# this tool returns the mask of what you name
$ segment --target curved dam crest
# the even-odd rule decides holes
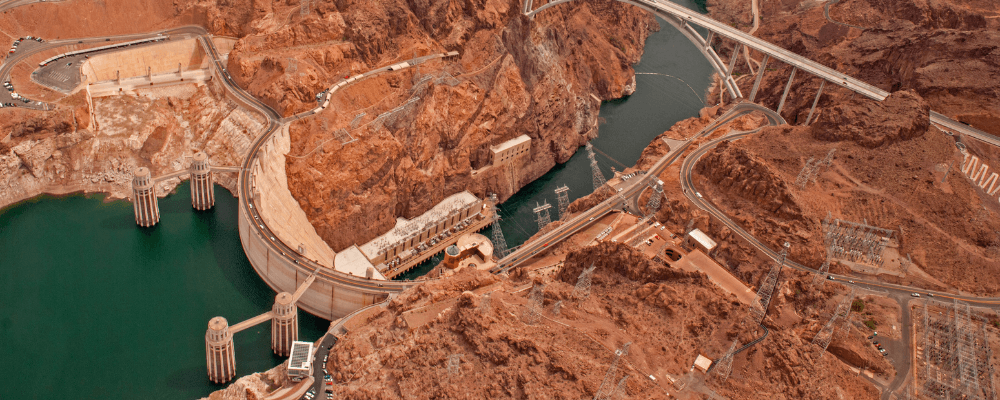
[[[152,229],[136,228],[131,203],[124,201],[104,203],[98,198],[77,195],[59,198],[41,197],[0,211],[0,252],[18,254],[0,263],[4,307],[0,312],[0,341],[18,344],[7,356],[22,361],[1,372],[19,379],[0,390],[0,398],[16,398],[28,392],[47,399],[62,395],[68,386],[82,398],[198,398],[219,388],[205,378],[205,325],[212,317],[223,316],[235,323],[271,309],[275,294],[252,269],[239,240],[238,199],[215,186],[215,208],[207,212],[192,211],[189,183],[185,182],[170,195],[159,199],[160,222]],[[638,91],[630,97],[602,104],[600,135],[593,143],[605,154],[599,157],[605,176],[620,163],[633,164],[649,141],[678,121],[696,115],[702,103],[687,85],[701,90],[708,86],[711,69],[695,48],[675,30],[661,22],[663,28],[649,37],[638,72],[666,72],[684,81],[649,75],[637,76]],[[592,192],[590,168],[582,151],[502,204],[504,232],[511,246],[523,242],[537,230],[531,210],[537,200],[555,201],[554,188],[566,184],[572,200]],[[237,377],[269,369],[283,360],[271,354],[269,325],[262,324],[235,335]],[[300,340],[314,340],[324,333],[330,322],[300,312],[299,331]],[[59,292],[60,296],[27,295]]]

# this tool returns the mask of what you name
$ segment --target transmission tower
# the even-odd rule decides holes
[[[800,171],[796,178],[795,183],[798,187],[804,188],[810,179],[812,175],[819,165],[820,161],[816,161],[814,157],[810,157]]]
[[[592,144],[588,142],[585,147],[588,154],[593,175],[593,179],[594,193],[599,193],[606,184],[606,180],[601,171],[600,170],[598,163],[596,159]]]
[[[610,400],[613,398],[614,394],[618,392],[630,376],[626,375],[620,379],[615,387],[608,395],[603,398],[605,400]]]
[[[536,207],[532,210],[536,215],[536,221],[538,225],[539,231],[540,231],[547,225],[551,222],[549,210],[552,206],[545,201],[544,204],[540,205],[536,202]]]
[[[565,218],[569,203],[568,194],[569,188],[565,185],[562,186],[557,188],[556,187],[555,192],[557,196],[559,217],[561,219]]]
[[[594,264],[591,264],[590,267],[586,268],[580,275],[573,291],[573,297],[579,299],[585,299],[589,296],[592,278],[593,275],[596,268]]]
[[[850,305],[855,295],[855,289],[853,286],[851,290],[838,304],[833,315],[826,325],[821,329],[813,339],[812,344],[820,348],[818,358],[821,358],[825,352],[832,338],[836,328],[835,323],[839,317],[843,314],[846,321],[849,311],[850,313]]]
[[[595,394],[594,399],[597,400],[609,399],[615,389],[610,387],[617,373],[617,369],[621,358],[627,355],[629,345],[630,347],[631,342],[623,344],[623,347],[615,352],[615,357],[607,372],[601,385]]]
[[[750,307],[750,312],[753,317],[756,324],[759,324],[763,319],[765,315],[774,289],[777,283],[779,275],[784,263],[790,244],[785,242],[777,261],[772,267],[769,273],[762,282]]]
[[[831,251],[828,246],[826,253],[826,257],[823,264],[820,267],[814,277],[813,284],[821,286],[825,284],[826,279],[825,278],[829,271],[831,260]]]
[[[562,300],[560,300],[555,303],[553,307],[553,315],[558,316],[560,315],[562,304],[563,303]]]
[[[309,3],[311,2],[308,0],[301,0],[300,16],[305,16],[309,14],[310,12]]]
[[[738,345],[738,339],[734,339],[725,355],[716,362],[716,365],[713,369],[717,377],[723,382],[727,380],[731,372],[733,359]]]
[[[544,285],[535,285],[532,289],[528,296],[529,305],[524,314],[524,322],[528,325],[532,325],[537,324],[541,316],[541,310],[543,299],[543,289]]]
[[[655,214],[658,210],[660,206],[660,202],[663,194],[662,182],[658,181],[654,183],[650,181],[650,185],[652,189],[650,197],[647,204],[647,216],[651,216]]]
[[[366,112],[362,112],[358,114],[352,119],[352,120],[350,124],[352,130],[356,129],[362,117],[363,118],[366,114]]]
[[[505,257],[509,252],[499,221],[500,221],[499,209],[497,206],[498,200],[496,194],[491,194],[490,200],[493,210],[492,235],[492,239],[494,247],[494,252],[501,258]]]

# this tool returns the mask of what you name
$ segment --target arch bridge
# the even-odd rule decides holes
[[[804,124],[808,125],[812,120],[816,105],[826,83],[837,85],[874,100],[881,101],[888,96],[889,92],[840,72],[711,18],[698,12],[667,0],[615,0],[636,6],[653,14],[673,26],[699,49],[715,71],[722,79],[727,93],[734,99],[745,98],[732,76],[739,54],[744,47],[764,54],[747,101],[753,102],[757,93],[768,62],[774,60],[791,66],[792,70],[775,111],[780,115],[796,74],[799,70],[822,79]],[[951,119],[931,110],[929,121],[947,132],[963,134],[1000,148],[1000,138]],[[531,19],[544,10],[574,0],[553,0],[534,9],[534,0],[524,0],[522,13]],[[717,42],[720,47],[731,41],[733,48],[729,62],[725,63],[712,46]],[[698,28],[708,32],[704,38]]]

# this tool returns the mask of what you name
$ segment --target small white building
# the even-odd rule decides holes
[[[525,135],[521,135],[513,139],[504,142],[496,146],[490,147],[493,155],[493,165],[496,166],[504,164],[530,151],[530,144],[531,140],[529,136]]]
[[[703,355],[699,354],[694,363],[694,367],[703,372],[707,372],[711,366],[714,361],[708,358]]]
[[[288,360],[287,373],[289,378],[293,381],[297,382],[312,375],[313,371],[312,361],[313,353],[313,342],[293,341],[290,352],[290,356]]]
[[[686,235],[685,241],[690,248],[701,249],[708,256],[712,250],[717,247],[717,243],[699,229],[694,229]]]

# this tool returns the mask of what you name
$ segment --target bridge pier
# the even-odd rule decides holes
[[[214,206],[214,198],[213,181],[211,171],[211,166],[207,155],[203,152],[199,152],[194,155],[190,170],[190,186],[192,197],[192,204],[194,209],[199,210],[208,210]]]
[[[292,342],[298,340],[298,332],[297,315],[298,309],[293,295],[287,292],[281,292],[276,297],[272,310],[273,316],[271,320],[272,324],[272,339],[271,346],[273,351],[276,355],[284,357],[289,355]]]
[[[804,125],[809,125],[812,119],[816,107],[819,99],[822,93],[826,80],[822,80],[816,95],[812,104],[811,108]]]
[[[133,194],[133,203],[136,222],[139,226],[146,227],[150,227],[158,223],[159,217],[159,213],[157,199],[155,193],[154,183],[149,169],[145,167],[140,167],[134,174],[132,182]]]
[[[750,102],[754,102],[755,97],[757,93],[764,73],[766,69],[767,64],[769,60],[769,55],[765,54],[763,57],[761,64],[758,70],[758,73],[753,86],[749,99]]]
[[[727,75],[726,79],[728,79],[732,76],[736,63],[739,54],[742,49],[742,45],[738,42],[734,47],[734,48],[727,71]]]
[[[776,110],[777,114],[781,115],[781,111],[785,102],[796,73],[798,67],[793,67],[791,74],[786,85],[778,106]]]
[[[227,320],[222,317],[214,317],[209,322],[206,334],[206,354],[209,379],[214,383],[219,384],[227,382],[231,380],[235,377],[235,358],[232,332],[230,332]]]

